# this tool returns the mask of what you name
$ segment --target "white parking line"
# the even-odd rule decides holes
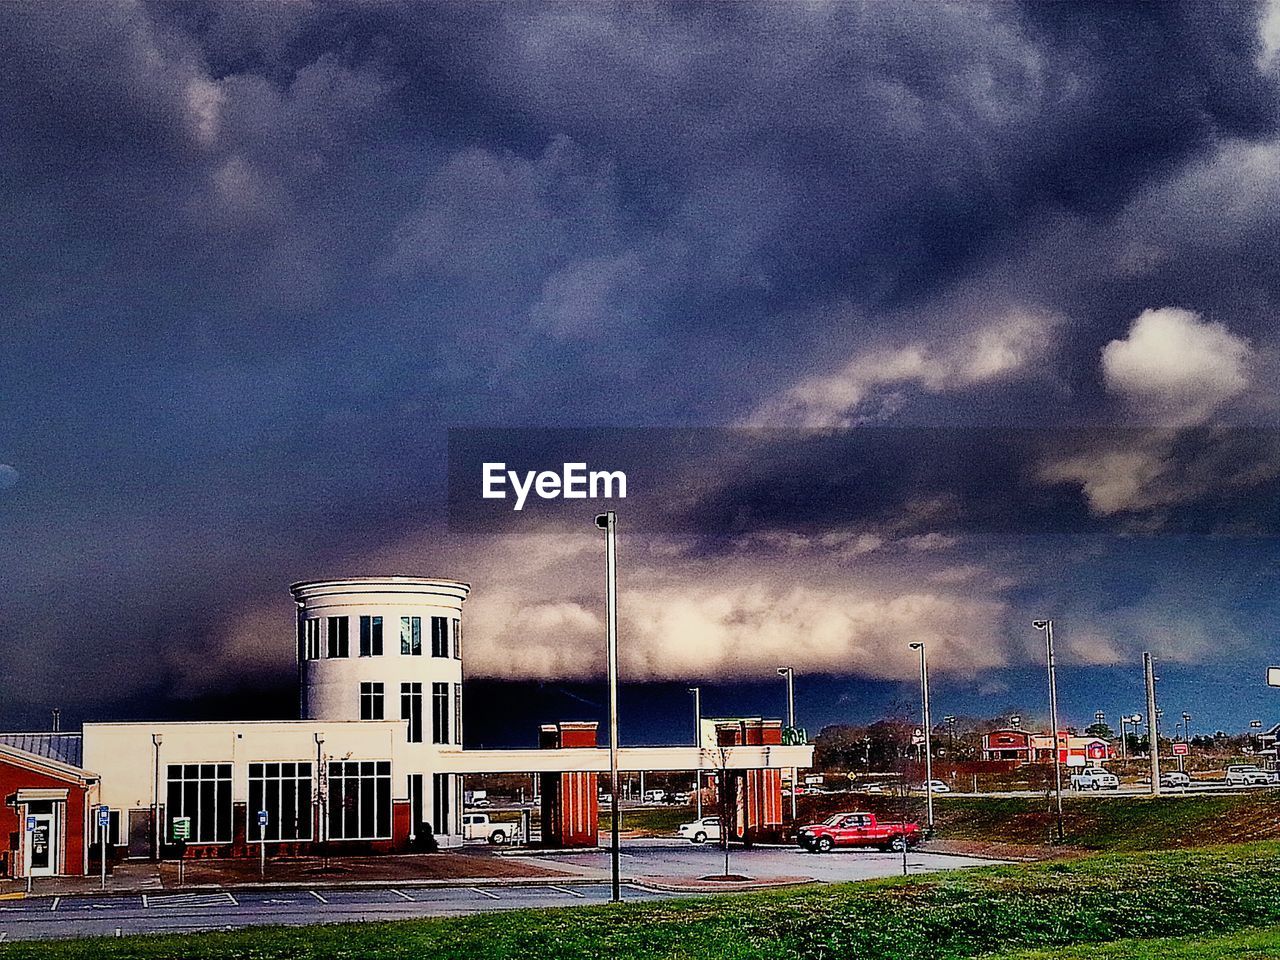
[[[0,931],[0,942],[4,942],[7,937],[7,931]]]
[[[566,894],[578,898],[585,898],[584,894],[569,888],[558,886],[549,885],[548,888],[552,890]]]
[[[391,892],[399,896],[405,900],[412,902],[416,902],[414,898],[406,893],[398,889],[392,889]]]
[[[61,899],[60,896],[55,896],[52,903],[51,908],[51,912],[56,911],[59,905]]]
[[[226,891],[226,895],[233,905],[238,906],[240,905],[232,893]]]
[[[327,899],[317,892],[313,890],[309,890],[310,895],[323,904],[328,904],[329,902]]]
[[[148,897],[146,893],[142,893],[142,904],[144,908],[148,908]]]
[[[496,900],[501,899],[499,896],[493,893],[477,887],[472,887],[471,890],[485,897]]]

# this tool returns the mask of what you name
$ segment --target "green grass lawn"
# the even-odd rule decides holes
[[[1280,838],[1280,798],[1269,792],[1232,796],[1188,796],[1153,798],[1094,796],[1065,798],[1064,806],[1066,843],[1090,849],[1120,851],[1156,850]],[[935,802],[940,837],[1030,843],[1045,843],[1055,822],[1050,802],[1044,798],[941,798]]]
[[[1041,950],[1000,955],[990,960],[1273,960],[1280,955],[1280,928],[1272,927],[1259,930],[1251,930],[1220,937],[1200,938],[1183,938],[1118,941],[1112,944],[1048,951]]]
[[[1090,959],[1107,955],[1094,945],[1129,939],[1188,937],[1207,941],[1251,928],[1280,925],[1280,844],[1266,843],[1160,853],[1108,854],[1076,860],[964,871],[913,878],[752,894],[609,906],[497,913],[465,918],[339,925],[294,930],[277,928],[206,934],[0,945],[0,960],[24,958],[217,958],[426,957],[464,960],[628,958],[727,960],[870,958],[901,960],[978,957],[1004,951],[1042,949],[1063,957],[1062,948],[1087,946]]]

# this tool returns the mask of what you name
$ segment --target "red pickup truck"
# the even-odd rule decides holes
[[[829,817],[820,823],[800,827],[797,839],[801,847],[815,853],[828,852],[837,847],[873,847],[885,850],[901,851],[905,848],[918,842],[923,834],[919,823],[898,821],[879,821],[873,813],[841,813]]]

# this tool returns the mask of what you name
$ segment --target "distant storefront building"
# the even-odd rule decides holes
[[[987,760],[1007,760],[1022,763],[1053,763],[1054,741],[1050,734],[1039,734],[1016,729],[995,730],[983,736],[983,758]],[[1068,766],[1084,766],[1104,762],[1114,756],[1109,741],[1097,737],[1075,736],[1064,730],[1058,734],[1057,744],[1060,762]]]

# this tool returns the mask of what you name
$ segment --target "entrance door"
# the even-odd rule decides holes
[[[135,808],[128,811],[128,856],[135,859],[151,857],[154,840],[152,811],[147,808]]]
[[[31,814],[35,829],[29,832],[29,841],[28,871],[31,876],[51,876],[56,874],[56,847],[57,843],[56,830],[56,819],[52,813]]]

